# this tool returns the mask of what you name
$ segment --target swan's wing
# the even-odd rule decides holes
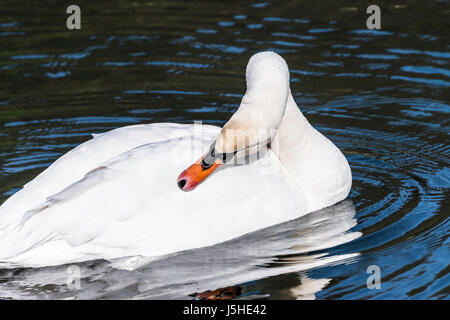
[[[83,178],[89,172],[93,171],[106,161],[120,154],[144,144],[163,141],[177,137],[198,135],[199,128],[203,135],[207,137],[215,137],[221,129],[214,126],[198,126],[187,124],[155,123],[157,124],[148,124],[127,126],[94,136],[94,138],[76,147],[59,158],[49,167],[3,203],[0,207],[0,231],[21,217],[26,212],[35,208],[45,202],[47,198],[60,192],[67,187]]]
[[[275,155],[269,151],[264,158],[249,165],[235,166],[219,169],[192,192],[184,192],[178,189],[176,182],[178,174],[201,155],[216,136],[200,139],[195,135],[190,139],[186,139],[156,142],[143,145],[121,154],[103,163],[95,170],[90,171],[81,179],[49,197],[23,215],[14,228],[0,236],[0,260],[12,261],[21,265],[44,265],[66,263],[97,258],[115,258],[130,255],[154,256],[214,244],[275,224],[295,218],[305,213],[297,201],[295,191],[287,181],[282,167]],[[192,143],[197,144],[198,148],[192,148]]]

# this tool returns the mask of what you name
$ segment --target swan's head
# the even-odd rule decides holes
[[[284,59],[279,54],[267,51],[258,53],[252,56],[247,64],[246,73],[247,90],[238,109],[224,126],[221,132],[206,154],[195,163],[181,173],[178,178],[178,186],[184,191],[191,191],[212,173],[216,168],[232,159],[238,152],[255,152],[261,147],[267,146],[273,137],[283,117],[288,97],[290,93],[289,82],[289,69]]]

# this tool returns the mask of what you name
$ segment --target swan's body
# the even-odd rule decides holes
[[[253,56],[247,68],[247,92],[239,109],[222,130],[218,127],[171,124],[154,124],[123,127],[97,136],[67,153],[3,204],[0,208],[0,266],[46,266],[100,258],[109,259],[135,255],[154,256],[215,244],[272,225],[296,218],[305,214],[334,204],[347,196],[351,186],[351,173],[346,159],[335,145],[312,127],[302,115],[290,93],[287,67],[283,59],[276,54],[264,52]],[[193,192],[182,192],[176,184],[178,174],[195,159],[200,157],[214,141],[216,153],[231,153],[243,150],[237,141],[224,138],[224,129],[243,129],[251,127],[277,129],[268,141],[257,140],[266,144],[270,142],[270,149],[260,153],[260,158],[245,165],[224,165]]]

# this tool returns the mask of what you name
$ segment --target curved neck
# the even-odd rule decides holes
[[[351,184],[351,171],[345,158],[338,148],[328,139],[318,131],[309,123],[300,110],[294,100],[290,92],[288,99],[284,115],[282,119],[276,136],[271,146],[271,150],[276,154],[297,188],[307,201],[305,199],[305,206],[310,210],[316,210],[333,204],[338,201],[343,200],[348,194]]]
[[[271,148],[273,152],[277,155],[285,167],[290,164],[288,162],[299,156],[298,148],[308,137],[308,132],[313,129],[296,104],[291,93],[289,93],[284,114],[279,126],[277,134],[272,143]]]

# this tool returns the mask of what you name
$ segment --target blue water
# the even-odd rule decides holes
[[[448,144],[450,103],[450,9],[448,1],[406,1],[401,7],[382,0],[382,31],[365,30],[365,5],[341,1],[263,2],[241,1],[230,4],[211,1],[201,4],[181,2],[153,2],[149,5],[117,1],[113,7],[106,1],[78,1],[82,11],[82,30],[66,31],[64,8],[51,2],[13,1],[5,0],[0,5],[0,201],[4,201],[64,153],[98,133],[131,124],[157,122],[191,123],[196,120],[222,126],[236,109],[245,90],[244,69],[249,57],[260,50],[274,50],[285,58],[291,68],[291,87],[295,100],[311,123],[340,147],[352,166],[353,186],[348,201],[296,220],[211,247],[175,254],[156,261],[146,261],[135,271],[121,270],[116,262],[95,261],[78,264],[81,272],[81,288],[67,286],[67,266],[33,269],[0,270],[0,298],[173,298],[194,299],[200,292],[226,287],[234,288],[236,299],[449,299],[449,223],[450,149]],[[368,289],[368,266],[378,266],[381,272],[380,289]]]

